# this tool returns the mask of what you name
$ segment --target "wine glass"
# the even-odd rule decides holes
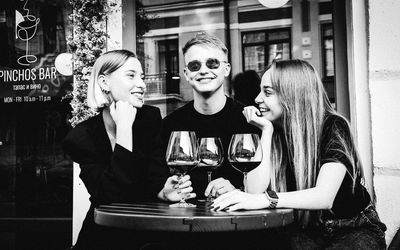
[[[196,167],[199,161],[197,151],[197,142],[195,132],[191,131],[173,131],[170,136],[169,141],[167,148],[166,155],[166,162],[170,169],[172,174],[175,174],[179,176],[179,178],[183,177],[188,172],[195,167]],[[197,206],[186,202],[184,195],[181,195],[181,199],[179,203],[171,204],[170,207],[194,207]]]
[[[247,192],[247,173],[254,169],[261,163],[262,159],[262,150],[259,136],[256,134],[235,134],[232,135],[228,151],[228,160],[235,169],[243,173],[244,177],[244,191]]]
[[[216,137],[205,137],[200,139],[200,143],[198,152],[199,160],[199,167],[204,167],[207,171],[207,175],[208,183],[210,183],[212,179],[212,171],[218,168],[222,163],[224,158],[223,155],[223,149],[222,144],[220,138]],[[207,202],[211,202],[213,199],[210,192],[207,198]]]
[[[40,21],[40,18],[36,18],[35,16],[31,15],[27,15],[25,16],[24,17],[25,21],[23,21],[17,24],[17,37],[23,41],[26,41],[26,54],[22,56],[17,59],[17,62],[21,65],[27,66],[37,61],[37,57],[34,55],[29,54],[28,49],[29,51],[29,42],[35,35],[37,31],[37,27]]]

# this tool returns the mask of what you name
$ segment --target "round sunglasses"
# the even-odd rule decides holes
[[[218,69],[221,63],[221,62],[226,63],[228,62],[224,61],[219,61],[218,59],[214,58],[208,58],[205,62],[206,66],[210,69]],[[192,72],[194,72],[199,71],[201,67],[203,62],[202,62],[198,60],[192,60],[194,61],[190,61],[187,65],[187,68]]]

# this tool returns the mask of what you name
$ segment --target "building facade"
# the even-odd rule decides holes
[[[320,72],[331,101],[335,103],[334,68],[332,6],[332,1],[288,1],[283,7],[271,9],[264,6],[256,0],[227,1],[217,0],[201,1],[142,1],[145,11],[151,19],[150,30],[137,40],[137,49],[144,67],[148,89],[149,103],[157,105],[162,109],[164,115],[168,114],[182,104],[192,100],[192,90],[183,77],[184,60],[181,49],[187,41],[199,32],[206,32],[217,36],[226,43],[229,50],[229,60],[232,66],[231,79],[238,73],[250,70],[256,71],[261,77],[267,66],[274,60],[296,58],[302,58],[312,63]],[[230,81],[226,81],[225,89],[227,95],[234,95]]]

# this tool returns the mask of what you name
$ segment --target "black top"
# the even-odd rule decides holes
[[[78,239],[77,245],[84,249],[94,249],[93,244],[101,244],[107,237],[112,243],[113,234],[94,224],[93,213],[94,209],[97,205],[115,202],[131,202],[143,200],[156,200],[157,193],[162,189],[168,175],[163,162],[160,133],[161,129],[161,116],[158,108],[147,106],[143,106],[137,113],[133,127],[133,153],[118,144],[116,144],[113,152],[105,127],[101,113],[79,124],[69,132],[63,142],[64,151],[71,156],[72,160],[80,164],[81,171],[80,176],[90,195],[91,206],[86,217]]]
[[[333,204],[332,209],[323,212],[323,219],[334,219],[349,218],[354,216],[364,209],[371,201],[368,191],[362,184],[362,178],[359,170],[354,177],[353,172],[358,163],[360,166],[361,164],[355,150],[355,145],[353,141],[348,123],[341,117],[330,115],[326,119],[323,128],[320,146],[320,165],[331,162],[337,162],[341,163],[346,167],[347,171],[342,183],[339,189]],[[344,154],[345,148],[354,149],[354,160],[353,162]],[[339,141],[338,134],[344,135],[345,142]],[[354,193],[353,191],[353,177],[356,180],[355,184]]]
[[[259,130],[254,126],[248,124],[242,113],[244,106],[228,97],[226,103],[223,109],[216,114],[208,115],[201,114],[194,109],[194,102],[192,101],[172,113],[163,119],[163,133],[164,149],[166,150],[171,131],[195,131],[197,138],[206,137],[220,137],[224,151],[224,160],[221,166],[215,170],[212,175],[212,179],[222,177],[228,180],[237,188],[243,187],[243,175],[232,167],[227,160],[227,152],[232,134],[237,133],[256,133],[260,134]],[[188,174],[191,176],[192,186],[198,198],[203,198],[205,190],[207,186],[207,174],[205,169],[199,168],[195,168]]]

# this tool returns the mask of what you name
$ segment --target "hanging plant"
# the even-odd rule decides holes
[[[69,49],[73,54],[73,67],[74,79],[71,104],[72,110],[72,117],[70,121],[73,127],[77,124],[87,119],[96,113],[88,107],[86,99],[87,87],[91,69],[96,60],[106,47],[106,42],[107,36],[105,26],[106,17],[111,10],[110,6],[106,0],[70,0],[69,2],[72,8],[72,13],[69,17],[73,27],[73,31],[69,37],[67,42]]]
[[[70,104],[72,108],[72,117],[69,121],[73,127],[92,116],[96,114],[93,110],[88,107],[86,97],[88,83],[91,70],[96,60],[105,50],[108,36],[106,32],[106,19],[109,14],[117,8],[120,8],[115,0],[68,0],[72,8],[72,13],[69,17],[74,30],[69,37],[67,43],[70,51],[73,55],[74,83],[73,90],[70,95],[72,98]],[[136,1],[138,8],[136,14],[137,26],[137,35],[140,37],[150,29],[150,21],[140,2]]]

